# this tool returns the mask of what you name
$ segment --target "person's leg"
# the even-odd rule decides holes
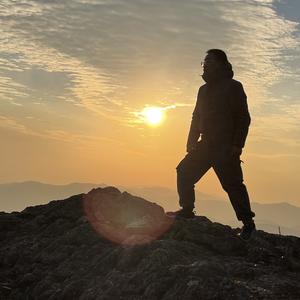
[[[195,198],[195,193],[194,189],[195,185],[208,170],[211,166],[210,154],[206,144],[200,141],[197,145],[196,149],[188,153],[180,162],[176,167],[177,173],[177,190],[179,197],[179,203],[182,208],[189,210],[193,210],[194,206]]]
[[[245,185],[243,182],[243,175],[241,165],[240,157],[237,155],[231,155],[229,146],[225,151],[226,152],[221,153],[220,157],[216,156],[216,158],[213,163],[213,168],[217,175],[220,181],[223,188],[228,194],[229,198],[234,209],[238,220],[243,221],[244,225],[246,223],[252,222],[252,219],[255,215],[255,213],[251,211],[249,196]]]

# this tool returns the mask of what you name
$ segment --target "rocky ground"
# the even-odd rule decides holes
[[[289,236],[281,236],[258,231],[252,240],[247,243],[240,240],[236,235],[239,229],[212,222],[203,215],[187,221],[166,218],[163,210],[160,206],[111,187],[94,189],[87,194],[79,194],[64,200],[53,201],[46,205],[30,207],[19,213],[0,213],[0,299],[173,299],[300,299],[300,238]]]

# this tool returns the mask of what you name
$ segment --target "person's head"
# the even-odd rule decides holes
[[[206,55],[203,62],[201,64],[203,68],[204,71],[207,71],[212,72],[227,64],[228,62],[227,56],[225,52],[223,50],[217,49],[211,49],[206,52]]]

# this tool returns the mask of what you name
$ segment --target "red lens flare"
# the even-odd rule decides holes
[[[107,187],[94,189],[83,196],[83,205],[85,213],[90,223],[96,232],[107,239],[113,242],[124,245],[136,245],[148,243],[158,238],[168,230],[174,221],[172,218],[166,217],[163,208],[156,204],[139,197],[134,196],[126,192],[121,193],[119,190],[113,187]]]

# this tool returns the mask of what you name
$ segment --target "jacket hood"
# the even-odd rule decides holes
[[[234,75],[234,73],[232,69],[232,66],[230,62],[228,62],[225,64],[220,65],[220,67],[212,72],[206,71],[205,70],[202,76],[203,80],[207,83],[212,83],[217,82],[223,79],[232,79]]]

